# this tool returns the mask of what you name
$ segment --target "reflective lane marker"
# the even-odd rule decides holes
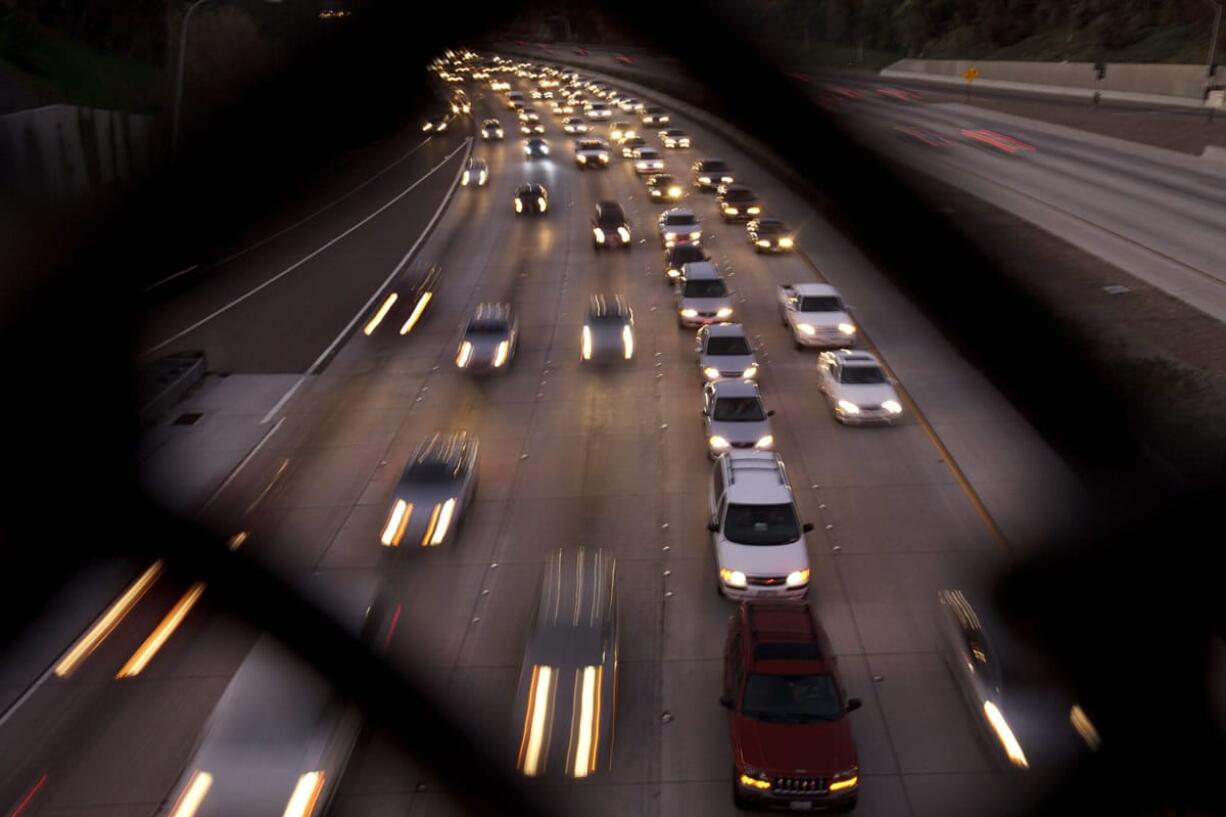
[[[464,143],[451,152],[440,162],[415,181],[365,217],[308,254],[260,284],[177,333],[168,338],[141,352],[141,357],[149,356],[197,329],[263,290],[309,261],[360,228],[403,198],[439,169],[449,162],[454,155],[470,145],[472,139],[466,139]]]

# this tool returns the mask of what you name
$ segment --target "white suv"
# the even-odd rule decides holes
[[[810,570],[804,534],[813,529],[813,524],[800,522],[782,460],[775,453],[763,451],[732,451],[719,456],[715,463],[709,493],[709,528],[716,559],[718,588],[723,595],[734,600],[759,599],[801,599],[807,594]]]

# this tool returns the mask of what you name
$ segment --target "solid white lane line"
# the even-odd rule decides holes
[[[259,424],[267,424],[278,412],[283,406],[301,386],[304,382],[307,376],[303,375],[296,381],[261,420]]]
[[[374,211],[305,256],[262,283],[179,332],[143,351],[141,357],[151,355],[233,308],[279,280],[363,226],[396,203],[448,162],[457,153],[469,146],[470,140],[466,141],[450,153],[437,165]]]
[[[368,178],[345,193],[296,222],[248,246],[210,264],[211,267],[219,267],[258,248],[299,227],[343,201],[367,186],[415,153],[429,141],[428,137]],[[141,290],[146,293],[186,273],[199,268],[199,264],[194,264]]]
[[[211,505],[254,457],[258,452],[278,430],[287,418],[281,418],[247,454],[201,507],[202,511]]]

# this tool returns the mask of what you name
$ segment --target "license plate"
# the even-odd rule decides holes
[[[794,800],[789,803],[790,810],[801,811],[807,811],[812,809],[813,803],[810,801],[805,800],[799,801]]]

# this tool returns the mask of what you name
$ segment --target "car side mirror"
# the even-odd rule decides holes
[[[708,531],[713,532],[719,532],[719,527],[718,522],[713,521],[708,523],[707,527]]]
[[[773,410],[768,410],[765,414],[769,417],[771,417],[775,415],[775,411]]]
[[[727,695],[722,695],[719,700],[720,705],[726,708],[730,709],[734,709],[734,703],[731,697]]]
[[[850,712],[858,709],[862,707],[862,699],[853,697],[848,699],[846,703],[845,711]]]
[[[802,528],[805,533],[810,532],[814,530],[814,523],[804,523]]]

